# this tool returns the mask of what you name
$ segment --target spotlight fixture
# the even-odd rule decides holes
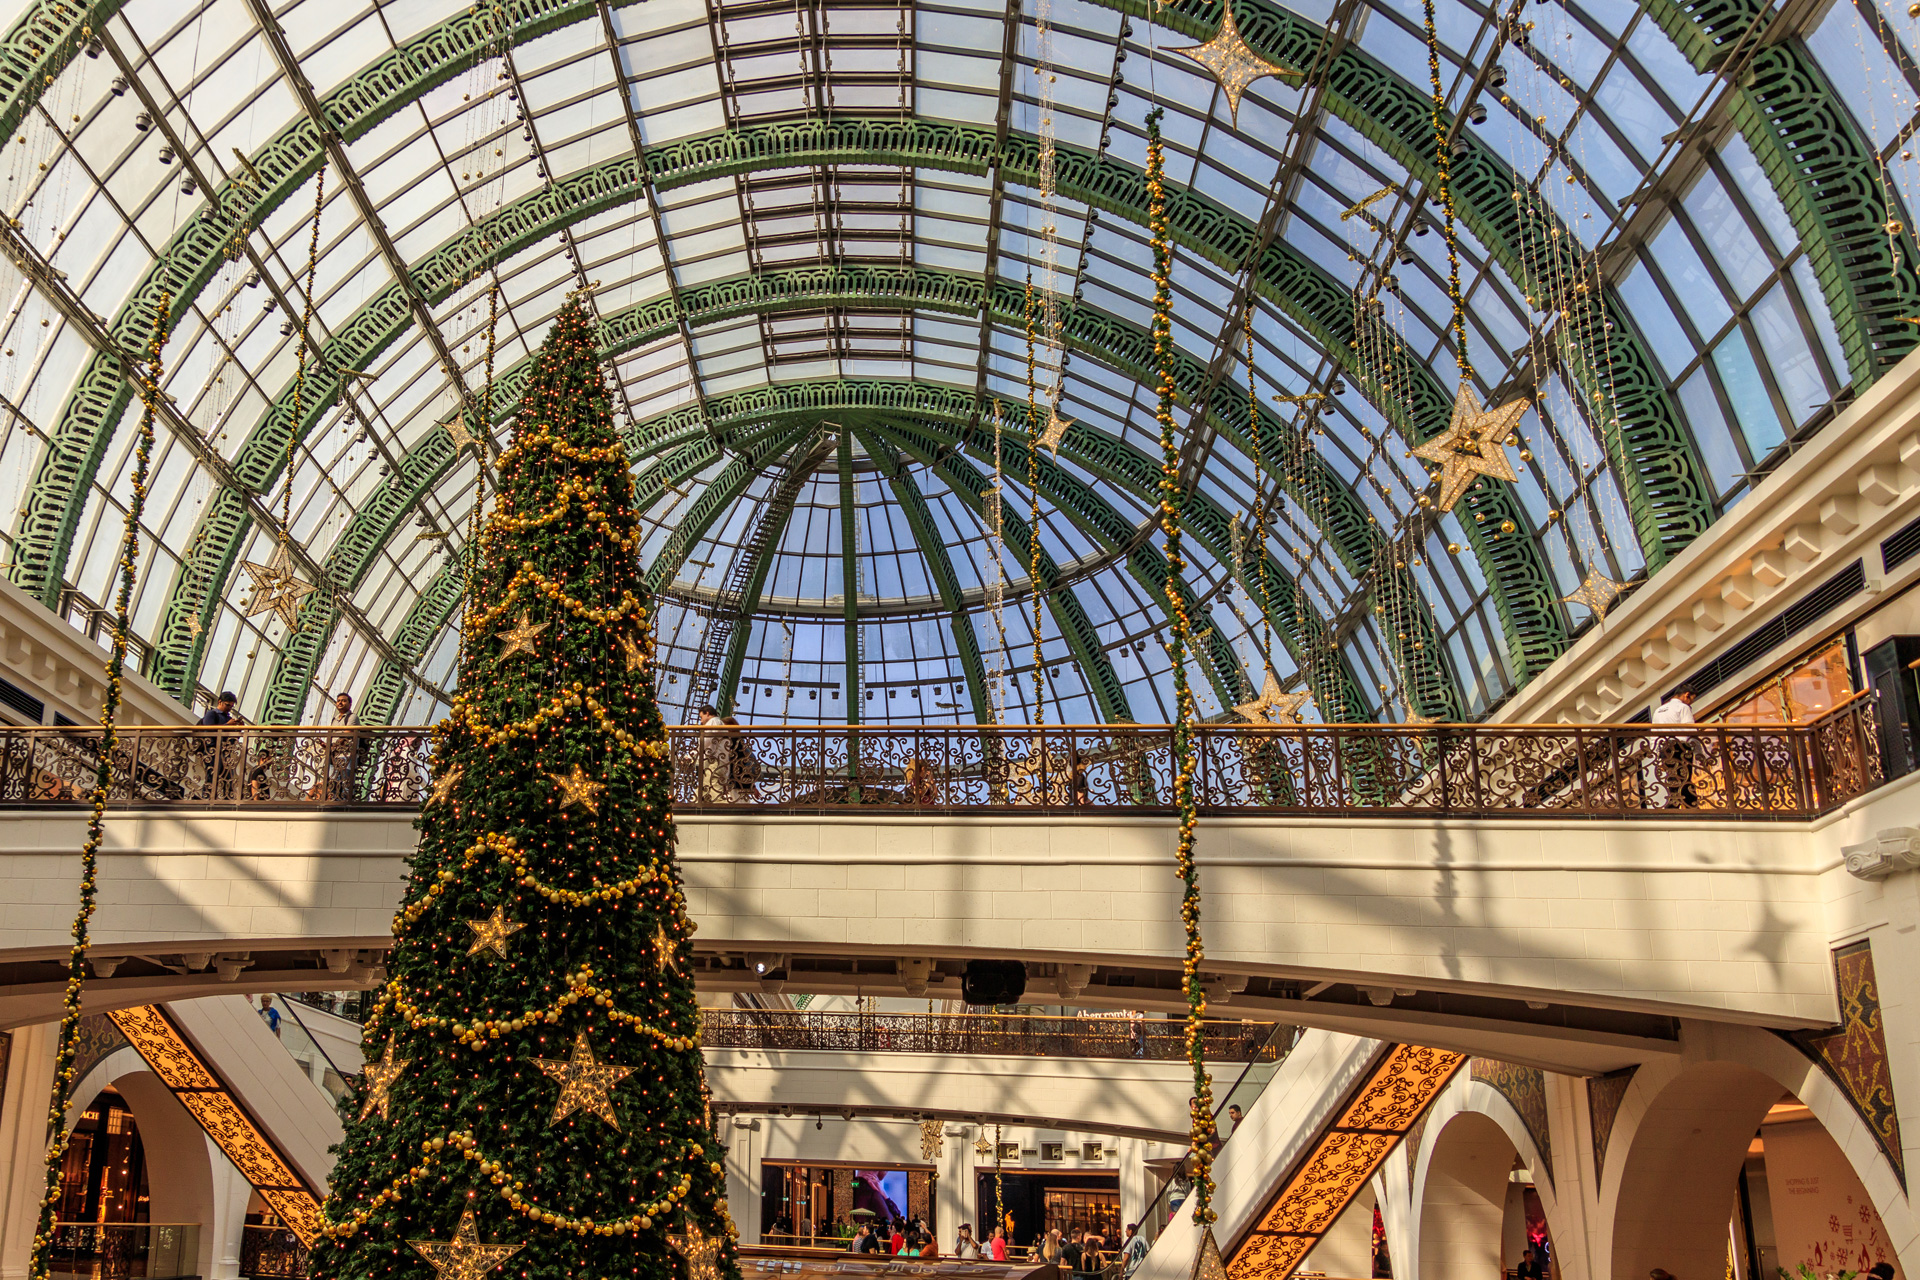
[[[104,51],[104,44],[100,37],[96,36],[88,42],[85,50],[86,56],[90,59],[98,59]]]

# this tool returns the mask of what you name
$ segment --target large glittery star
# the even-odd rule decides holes
[[[1603,616],[1624,591],[1621,584],[1594,570],[1589,570],[1579,587],[1574,592],[1562,597],[1563,602],[1583,604],[1596,616]]]
[[[1492,410],[1483,409],[1470,387],[1463,383],[1457,393],[1448,430],[1412,450],[1414,455],[1442,466],[1438,507],[1442,512],[1451,511],[1470,485],[1481,475],[1511,482],[1518,479],[1504,451],[1504,443],[1531,404],[1524,396]]]
[[[445,772],[432,783],[428,803],[432,804],[446,801],[463,776],[463,767],[457,764]]]
[[[1202,1239],[1197,1249],[1194,1263],[1190,1273],[1190,1280],[1229,1280],[1229,1275],[1211,1226],[1205,1226]]]
[[[678,973],[678,962],[676,958],[677,944],[665,925],[657,925],[653,941],[657,963],[662,973],[671,970]]]
[[[1269,76],[1297,76],[1299,72],[1263,59],[1253,52],[1240,35],[1230,1],[1222,4],[1222,19],[1214,37],[1204,44],[1168,50],[1191,58],[1212,74],[1226,95],[1235,123],[1241,98],[1247,87],[1255,80]]]
[[[367,1063],[363,1066],[362,1079],[363,1099],[359,1118],[363,1120],[377,1110],[383,1119],[389,1119],[390,1089],[410,1064],[410,1060],[395,1060],[393,1040],[389,1039],[381,1061]]]
[[[1274,673],[1270,668],[1265,675],[1262,691],[1252,702],[1235,706],[1234,711],[1253,724],[1298,724],[1300,710],[1312,695],[1305,689],[1291,693],[1284,691]]]
[[[421,1240],[408,1242],[434,1269],[438,1280],[478,1280],[524,1247],[520,1244],[484,1244],[479,1240],[473,1209],[463,1211],[452,1241]]]
[[[576,1038],[570,1058],[566,1060],[533,1060],[547,1076],[560,1081],[561,1092],[549,1124],[557,1123],[577,1110],[590,1111],[618,1130],[619,1125],[610,1095],[611,1089],[637,1069],[595,1060],[586,1032],[580,1032]]]
[[[1058,412],[1057,408],[1049,408],[1047,424],[1037,439],[1038,446],[1049,448],[1056,461],[1059,450],[1069,429],[1073,424],[1073,420],[1064,418]]]
[[[586,808],[589,813],[598,816],[598,794],[605,790],[605,785],[588,777],[577,763],[568,775],[552,774],[547,775],[561,788],[560,810],[564,810],[576,804]]]
[[[646,655],[644,647],[638,641],[627,635],[620,635],[619,640],[626,662],[626,670],[630,672],[642,670],[646,664]]]
[[[688,1280],[717,1280],[721,1273],[717,1262],[725,1242],[723,1237],[705,1235],[690,1219],[686,1222],[684,1238],[673,1246],[686,1259]]]
[[[467,952],[469,956],[491,949],[499,959],[508,959],[507,941],[515,933],[526,927],[523,923],[508,921],[502,907],[496,906],[489,919],[478,921],[468,920],[467,924],[474,934],[474,939]]]
[[[301,600],[316,589],[294,575],[289,549],[283,543],[270,561],[264,564],[247,560],[242,566],[252,581],[252,598],[245,610],[246,616],[254,616],[271,610],[279,613],[290,627],[294,625]]]
[[[531,654],[535,652],[533,640],[548,627],[548,623],[533,624],[529,613],[523,610],[515,626],[499,634],[496,638],[505,646],[498,656],[503,660],[517,652],[523,651]]]

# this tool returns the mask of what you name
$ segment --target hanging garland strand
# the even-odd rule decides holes
[[[491,276],[488,305],[488,327],[485,360],[485,379],[477,431],[472,433],[476,464],[475,493],[469,520],[468,539],[463,551],[466,562],[462,625],[459,646],[463,658],[468,647],[471,629],[469,623],[475,607],[475,573],[488,470],[488,446],[493,437],[498,308],[500,289],[497,272]]]
[[[143,407],[136,442],[131,500],[125,517],[112,643],[106,668],[107,682],[101,713],[101,747],[92,794],[92,812],[81,856],[80,901],[74,924],[50,1102],[44,1191],[30,1260],[30,1280],[48,1280],[54,1235],[54,1216],[61,1192],[61,1174],[69,1141],[65,1116],[72,1089],[91,919],[97,897],[97,854],[103,840],[105,813],[117,744],[116,723],[122,699],[122,679],[128,646],[129,613],[140,550],[139,533],[144,512],[162,365],[161,352],[167,339],[172,291],[163,288],[156,301],[140,387]]]
[[[285,462],[285,486],[283,496],[281,525],[284,539],[292,539],[291,501],[295,445],[299,430],[308,364],[311,328],[315,307],[314,298],[316,282],[321,218],[327,169],[324,161],[317,175],[303,308],[296,347],[296,370]]]
[[[1045,724],[1045,674],[1042,649],[1043,602],[1040,589],[1041,509],[1038,487],[1038,456],[1042,426],[1037,411],[1036,338],[1037,306],[1030,265],[1027,271],[1025,291],[1026,380],[1028,419],[1028,479],[1031,502],[1031,518],[1029,556],[1029,581],[1033,605],[1032,627],[1035,694],[1032,723],[1037,727]],[[1039,767],[1042,745],[1036,736],[1034,765]]]
[[[1437,191],[1444,213],[1444,230],[1449,269],[1448,294],[1452,306],[1451,329],[1456,343],[1456,357],[1460,384],[1472,381],[1473,371],[1468,352],[1464,303],[1461,291],[1455,222],[1456,212],[1451,190],[1451,161],[1444,119],[1444,106],[1434,0],[1424,0],[1424,19],[1431,87],[1431,118],[1436,145]]]
[[[1183,885],[1182,914],[1187,944],[1182,983],[1188,1007],[1185,1042],[1194,1080],[1189,1135],[1196,1165],[1193,1221],[1205,1228],[1216,1219],[1210,1205],[1213,1189],[1212,1164],[1216,1136],[1210,1079],[1202,1054],[1201,1035],[1206,1003],[1198,973],[1204,957],[1200,915],[1200,888],[1194,853],[1196,814],[1191,727],[1196,714],[1185,667],[1191,627],[1181,589],[1183,567],[1180,520],[1184,490],[1175,438],[1171,324],[1171,246],[1164,180],[1164,148],[1160,125],[1163,109],[1157,108],[1147,115],[1149,223],[1153,260],[1152,337],[1158,396],[1156,413],[1162,452],[1159,516],[1168,568],[1165,589],[1172,625],[1168,652],[1172,664],[1175,698],[1173,741],[1175,803],[1179,813],[1177,869]]]

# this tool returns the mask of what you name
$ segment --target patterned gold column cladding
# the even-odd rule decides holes
[[[1372,1073],[1354,1090],[1337,1120],[1323,1131],[1317,1143],[1301,1158],[1251,1230],[1227,1252],[1230,1280],[1286,1280],[1467,1060],[1463,1054],[1417,1046],[1394,1045],[1380,1058]]]
[[[271,1210],[278,1214],[304,1245],[311,1246],[321,1235],[320,1198],[297,1174],[292,1163],[248,1113],[228,1086],[160,1006],[143,1006],[109,1013],[121,1033],[256,1191]]]
[[[1848,1100],[1905,1189],[1907,1181],[1892,1078],[1870,941],[1863,940],[1832,951],[1841,1021],[1829,1030],[1780,1033],[1816,1063]]]

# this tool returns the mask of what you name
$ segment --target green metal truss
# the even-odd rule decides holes
[[[4,37],[0,37],[0,138],[12,138],[38,99],[104,23],[121,9],[125,0],[98,0],[88,5],[69,0],[32,0]]]
[[[863,448],[887,482],[907,518],[922,555],[927,564],[943,608],[947,611],[955,647],[966,681],[976,724],[994,723],[983,661],[972,621],[962,604],[961,592],[949,552],[922,491],[891,448],[874,433],[855,430]],[[843,478],[850,470],[850,433],[842,432]],[[843,519],[849,514],[843,502]]]
[[[848,702],[848,724],[860,724],[861,644],[858,615],[858,544],[856,518],[856,498],[850,435],[843,431],[838,445],[837,464],[839,475],[839,509],[841,528],[843,655]]]
[[[1701,533],[1714,518],[1711,489],[1705,469],[1649,349],[1610,290],[1603,295],[1563,290],[1559,296],[1588,298],[1590,332],[1611,322],[1610,385],[1584,379],[1579,389],[1591,407],[1618,475],[1649,569],[1657,570]],[[1527,297],[1542,298],[1557,282],[1540,277],[1531,267],[1565,258],[1547,251],[1554,238],[1572,233],[1556,217],[1515,201],[1513,171],[1469,129],[1461,131],[1468,148],[1450,164],[1451,190],[1463,223]],[[1411,176],[1430,186],[1437,180],[1430,96],[1350,43],[1332,61],[1328,71],[1326,107],[1392,156]],[[1302,68],[1313,64],[1326,38],[1325,29],[1265,0],[1238,0],[1233,9],[1243,38],[1256,53],[1283,66]],[[1219,26],[1222,0],[1173,0],[1172,4],[1146,0],[1096,0],[1109,7],[1152,20],[1200,40],[1209,37]],[[1246,259],[1244,241],[1223,261],[1235,266]]]
[[[690,320],[702,324],[729,316],[798,307],[880,301],[967,314],[978,312],[983,287],[976,278],[925,270],[805,268],[718,282],[682,293]],[[355,548],[356,558],[338,560],[343,580],[356,583],[404,521],[405,513],[453,462],[451,437],[442,429],[429,433],[348,524],[338,546]],[[1314,454],[1304,455],[1319,472],[1286,464],[1282,452],[1269,445],[1267,463],[1319,522],[1350,571],[1358,575],[1372,566],[1384,540],[1355,494]],[[1376,599],[1392,599],[1415,639],[1400,647],[1403,681],[1419,714],[1454,720],[1464,714],[1457,684],[1446,669],[1430,612],[1404,569],[1388,570],[1377,579]],[[263,716],[296,717],[337,615],[328,601],[308,604],[274,674]],[[1071,346],[1135,377],[1146,377],[1151,344],[1143,330],[1082,305],[1066,310],[1065,336]],[[1084,465],[1134,493],[1152,494],[1158,464],[1115,461],[1130,452],[1104,433],[1077,424],[1069,442]],[[647,300],[609,318],[602,326],[603,358],[649,343],[674,331],[672,311],[657,300]],[[649,423],[628,441],[638,461],[665,447],[706,438],[705,422],[690,406]],[[524,358],[499,378],[495,399],[503,419],[513,416],[531,363]],[[1215,683],[1223,702],[1244,699],[1238,660],[1214,663]],[[991,306],[1009,324],[1018,324],[1022,299],[1017,288],[997,289]],[[1177,357],[1176,385],[1198,386],[1204,370],[1184,352]],[[1263,444],[1286,435],[1288,428],[1262,411]],[[1216,428],[1238,443],[1246,432],[1215,414]],[[1224,564],[1231,562],[1224,535],[1213,544]],[[369,353],[346,351],[338,358],[350,366]],[[197,593],[178,607],[200,609],[206,598]],[[1245,400],[1222,397],[1228,408],[1246,409]],[[1160,579],[1141,579],[1157,596]]]
[[[1700,72],[1716,71],[1737,40],[1753,53],[1730,103],[1730,115],[1767,176],[1793,224],[1821,286],[1847,360],[1856,396],[1920,344],[1920,329],[1907,320],[1920,312],[1920,250],[1910,226],[1893,230],[1878,157],[1798,36],[1775,39],[1768,29],[1779,22],[1780,9],[1761,0],[1648,0],[1647,11]]]
[[[85,499],[112,435],[131,400],[133,381],[117,357],[99,352],[88,361],[51,434],[19,513],[10,575],[15,583],[54,607]],[[161,290],[171,292],[171,318],[177,325],[219,269],[236,220],[256,226],[317,171],[326,153],[317,123],[302,116],[249,158],[262,183],[226,181],[208,202],[227,216],[187,218],[118,312],[110,330],[119,350],[142,350]],[[596,15],[596,0],[509,0],[483,16],[472,9],[415,37],[354,76],[322,102],[328,122],[347,141],[359,138],[431,89],[454,79],[501,39],[516,45]],[[244,501],[223,493],[210,517],[231,549],[244,516]],[[69,37],[46,49],[37,68],[43,88],[79,49]],[[273,465],[257,454],[234,462],[237,476],[261,493],[272,480]],[[76,11],[87,15],[81,26],[97,30],[122,0],[100,0]],[[501,8],[512,18],[507,30],[497,33],[490,14]],[[187,627],[186,617],[167,619],[166,627]],[[57,10],[42,0],[35,14]],[[639,0],[608,0],[618,8]]]

